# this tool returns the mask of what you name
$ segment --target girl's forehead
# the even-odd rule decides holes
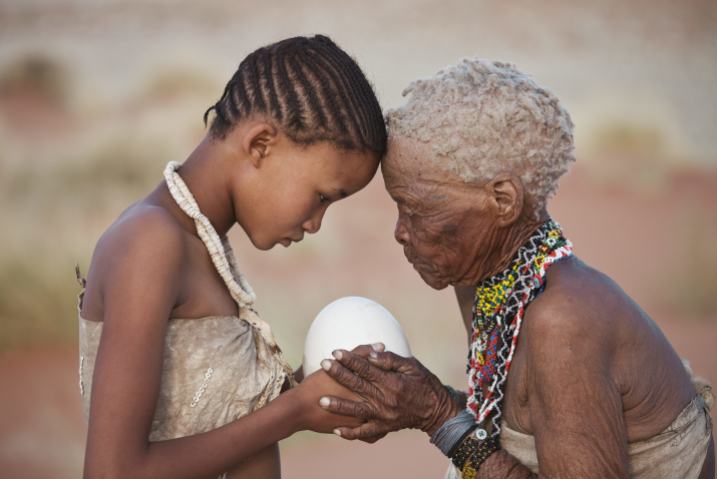
[[[322,176],[332,182],[332,188],[337,199],[344,198],[352,194],[366,186],[374,176],[377,170],[379,163],[379,157],[373,154],[356,151],[336,151],[328,161]]]

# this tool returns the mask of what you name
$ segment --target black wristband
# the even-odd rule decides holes
[[[478,427],[478,425],[476,424],[466,431],[464,435],[457,441],[453,447],[449,452],[447,455],[451,459],[455,453],[468,436],[472,434]]]
[[[444,455],[450,457],[450,451],[454,450],[476,427],[475,418],[465,410],[460,412],[457,416],[449,420],[440,427],[430,438],[430,442],[438,447]]]

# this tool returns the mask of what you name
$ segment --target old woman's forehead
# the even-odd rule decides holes
[[[387,147],[386,160],[390,162],[400,161],[404,162],[407,161],[421,163],[432,160],[432,150],[428,143],[421,142],[414,139],[389,137]]]
[[[386,186],[393,199],[402,204],[417,211],[430,211],[444,208],[450,205],[452,201],[464,195],[468,189],[475,186],[464,182],[456,175],[445,170],[441,162],[431,159],[425,161],[417,160],[410,154],[416,152],[408,150],[402,153],[395,151],[393,159],[384,163],[382,167]]]
[[[450,193],[457,193],[481,186],[466,181],[448,168],[448,162],[434,154],[431,145],[412,139],[389,139],[388,152],[382,163],[382,170],[387,187],[405,187],[410,186],[414,188],[419,184],[424,188],[431,190],[438,188],[446,190]]]
[[[429,181],[449,181],[450,179],[445,170],[445,163],[435,157],[429,144],[410,139],[402,139],[389,140],[387,154],[382,164],[384,176],[391,176],[393,180],[397,180],[413,178],[419,178]]]
[[[421,165],[411,162],[396,161],[386,163],[383,168],[384,179],[386,186],[392,195],[408,198],[412,198],[416,200],[429,195],[435,195],[437,191],[443,191],[452,190],[452,181],[443,171],[435,168],[435,165]]]

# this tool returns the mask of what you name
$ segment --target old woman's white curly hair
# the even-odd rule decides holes
[[[387,110],[386,116],[389,127],[389,136],[393,139],[409,138],[431,145],[436,160],[442,159],[446,161],[445,169],[455,173],[465,182],[487,182],[500,173],[511,172],[520,177],[536,218],[557,190],[559,178],[569,170],[568,163],[575,161],[572,130],[573,125],[569,114],[549,90],[539,87],[532,78],[509,63],[491,62],[478,58],[465,58],[457,65],[445,68],[428,78],[415,80],[404,90],[403,95],[412,94],[403,106]]]

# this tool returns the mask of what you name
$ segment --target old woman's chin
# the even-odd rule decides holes
[[[442,275],[435,268],[428,266],[423,263],[414,263],[412,265],[423,281],[432,288],[438,290],[442,290],[449,286],[450,284],[449,280]]]

